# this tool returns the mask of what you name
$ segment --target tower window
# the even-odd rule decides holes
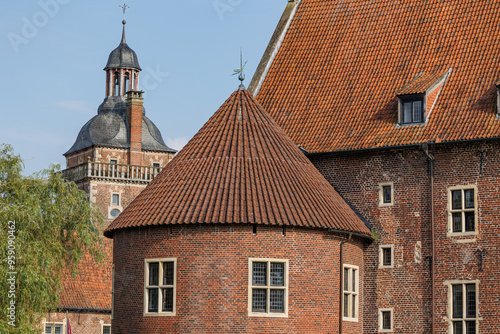
[[[128,72],[126,74],[125,72],[124,83],[124,89],[125,93],[130,90],[129,84],[130,80],[130,76]]]
[[[350,265],[344,265],[343,282],[343,319],[345,320],[356,321],[358,318],[359,294],[359,267]]]
[[[175,315],[176,309],[176,259],[147,259],[145,262],[145,286],[144,297],[145,295],[144,312],[145,315],[159,315],[170,316]]]
[[[120,205],[120,195],[118,194],[112,194],[112,204],[115,205]]]
[[[275,317],[288,317],[288,260],[258,259],[249,259],[249,302],[248,311],[250,316]]]
[[[120,76],[118,72],[115,72],[114,77],[115,77],[114,94],[116,96],[120,96]]]

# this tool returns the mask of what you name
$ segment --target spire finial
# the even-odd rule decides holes
[[[130,7],[126,4],[125,0],[123,4],[124,5],[122,5],[118,7],[122,8],[123,14],[123,20],[122,22],[123,26],[122,39],[122,43],[126,43],[125,32],[126,19],[125,21],[126,13],[126,12]]]
[[[124,5],[122,5],[118,7],[122,8],[123,14],[123,20],[122,22],[125,26],[126,22],[126,19],[125,21],[126,16],[126,12],[130,7],[126,4],[125,0],[123,4]]]
[[[244,69],[246,65],[247,61],[246,60],[244,64],[243,65],[242,48],[240,48],[240,67],[239,69],[235,69],[233,75],[234,75],[238,74],[238,78],[241,82],[242,84],[245,79],[245,76],[243,72]]]

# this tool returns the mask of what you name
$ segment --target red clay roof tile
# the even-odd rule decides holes
[[[303,146],[311,153],[408,145],[434,141],[452,141],[500,137],[500,122],[496,117],[495,84],[500,78],[500,52],[498,48],[499,25],[498,18],[500,7],[498,1],[456,0],[452,1],[428,0],[397,1],[393,0],[347,0],[342,2],[326,0],[302,0],[273,62],[257,95],[258,100],[298,146]],[[420,92],[451,67],[453,70],[442,89],[427,123],[422,126],[397,127],[397,94],[422,71],[422,77],[411,89],[413,93]]]
[[[370,230],[345,202],[246,89],[240,88],[232,95],[166,167],[105,231],[106,237],[112,237],[113,231],[125,228],[156,225],[220,223],[279,225],[328,228],[371,235]]]

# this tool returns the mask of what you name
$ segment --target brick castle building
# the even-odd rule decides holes
[[[143,103],[143,91],[138,91],[140,67],[136,53],[127,45],[125,37],[125,21],[123,21],[123,30],[122,39],[118,47],[110,53],[105,69],[106,74],[105,99],[98,109],[98,114],[83,126],[73,146],[65,153],[67,168],[62,172],[65,178],[72,181],[89,194],[89,200],[100,208],[108,219],[108,223],[114,220],[175,155],[176,151],[166,146],[156,125],[147,117]],[[95,264],[91,256],[85,256],[80,264],[76,278],[68,276],[63,279],[63,290],[59,302],[59,313],[51,314],[44,319],[44,333],[66,333],[66,312],[68,312],[70,323],[74,334],[111,334],[112,292],[112,241],[105,240],[106,257],[104,264]]]
[[[104,232],[114,243],[113,333],[448,333],[453,334],[500,333],[500,291],[498,258],[500,242],[499,184],[500,160],[500,61],[498,16],[500,9],[498,1],[295,0],[289,2],[248,90],[242,87],[229,98],[180,153]],[[132,89],[130,100],[137,99],[139,93]]]

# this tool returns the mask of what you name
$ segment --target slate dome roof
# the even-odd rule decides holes
[[[303,227],[332,229],[371,236],[370,230],[256,100],[244,86],[240,86],[166,167],[160,173],[111,224],[104,232],[105,236],[112,238],[114,230],[150,226],[183,224],[250,224]]]
[[[137,54],[127,45],[125,37],[125,26],[124,24],[122,38],[121,42],[118,47],[111,52],[109,56],[107,64],[104,70],[111,68],[122,68],[142,70],[139,64]]]
[[[93,146],[102,146],[122,148],[130,148],[129,133],[129,126],[127,118],[126,98],[114,96],[106,98],[103,103],[99,106],[98,114],[86,123],[81,129],[73,146],[63,155],[66,155]],[[165,143],[159,130],[153,122],[145,116],[145,109],[143,112],[142,135],[142,149],[147,150],[175,153],[176,150],[169,148]]]

